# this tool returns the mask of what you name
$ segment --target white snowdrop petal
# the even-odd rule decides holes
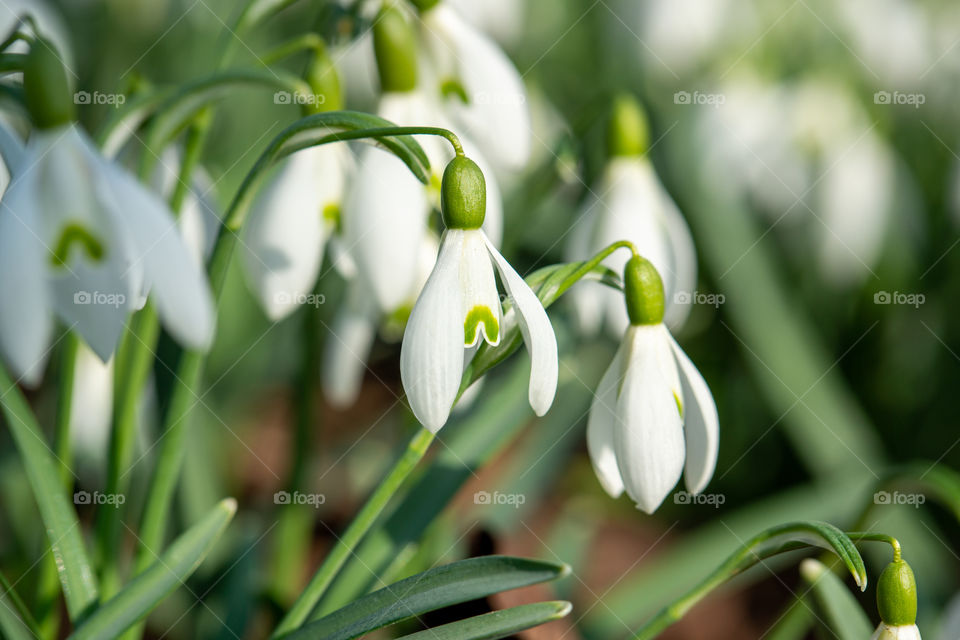
[[[345,408],[354,404],[358,397],[367,366],[366,364],[376,333],[375,315],[347,306],[338,315],[331,332],[331,338],[326,341],[322,369],[324,395],[333,407]]]
[[[463,231],[449,230],[444,235],[436,265],[412,311],[404,335],[401,350],[401,377],[411,408],[420,423],[435,433],[446,423],[460,385],[464,359],[462,311],[462,295],[460,291],[460,260],[463,242]]]
[[[633,349],[617,405],[618,424],[615,430],[615,450],[625,489],[640,509],[652,514],[679,480],[683,471],[685,451],[682,422],[673,391],[663,377],[657,352],[662,336],[651,327],[636,327],[634,331]]]
[[[205,274],[191,257],[168,208],[158,197],[146,189],[130,175],[102,159],[102,170],[109,180],[109,187],[115,195],[115,201],[122,204],[122,214],[126,217],[127,225],[137,252],[135,262],[142,265],[151,298],[164,325],[177,341],[190,349],[205,349],[209,347],[214,333],[215,315],[212,294]]]
[[[29,172],[19,178],[7,191],[0,202],[0,273],[17,275],[0,278],[0,348],[14,375],[32,386],[39,382],[46,359],[46,352],[53,330],[53,320],[49,311],[50,301],[45,279],[48,251],[37,235],[36,219],[39,214],[35,197],[36,175]]]
[[[664,321],[667,326],[674,330],[682,327],[689,315],[692,305],[692,297],[696,290],[697,282],[697,264],[696,251],[688,224],[683,216],[661,184],[660,188],[663,207],[663,220],[666,232],[666,239],[670,248],[674,272],[670,290],[665,292],[666,309]]]
[[[463,306],[464,346],[473,347],[483,340],[495,346],[500,343],[501,329],[501,307],[493,269],[482,230],[464,230],[463,235],[463,249],[460,276]]]
[[[318,147],[302,150],[287,158],[257,197],[244,227],[243,238],[243,265],[252,289],[270,319],[276,321],[285,317],[295,310],[304,297],[312,292],[322,263],[327,224],[323,220],[325,204],[338,204],[341,193],[334,183],[326,192],[319,187],[320,168],[335,169],[336,163],[323,161],[331,150]]]
[[[715,403],[711,391],[697,368],[671,336],[670,340],[679,368],[683,393],[684,409],[683,418],[686,448],[685,481],[688,490],[695,494],[700,492],[705,488],[712,476],[716,466],[719,443],[719,419]]]
[[[81,343],[77,355],[70,412],[70,436],[76,449],[84,455],[97,455],[107,450],[112,413],[114,368],[112,359],[105,363],[91,350]]]
[[[389,311],[401,306],[414,288],[418,269],[417,249],[426,230],[428,203],[425,189],[412,175],[402,161],[390,154],[376,149],[364,149],[359,161],[357,173],[345,202],[343,220],[346,249],[354,259],[359,275],[366,280],[382,310]]]
[[[447,50],[446,57],[452,56],[457,62],[459,79],[470,101],[466,106],[451,99],[450,105],[473,139],[483,143],[491,159],[510,168],[522,168],[529,158],[531,145],[531,124],[525,89],[518,71],[500,48],[463,19],[451,8],[440,4],[423,16],[425,26],[442,40]],[[437,46],[434,52],[435,57],[442,55],[442,47]]]
[[[621,345],[613,360],[600,381],[589,411],[587,427],[587,444],[593,468],[604,490],[613,498],[619,497],[625,491],[615,452],[615,430],[617,426],[617,396],[624,370],[624,356],[625,346]]]
[[[485,238],[490,255],[499,273],[507,294],[512,302],[517,313],[520,328],[531,357],[531,369],[529,391],[529,401],[536,414],[541,417],[549,410],[554,398],[558,382],[558,355],[556,338],[548,316],[539,299],[522,278],[491,243]]]

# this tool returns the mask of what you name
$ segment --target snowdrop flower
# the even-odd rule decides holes
[[[148,290],[164,325],[179,342],[191,349],[207,349],[214,331],[214,307],[208,283],[187,249],[165,204],[124,170],[105,159],[72,120],[73,104],[64,71],[49,43],[34,44],[26,62],[24,86],[28,107],[36,127],[24,149],[23,164],[13,168],[13,179],[0,204],[0,269],[19,277],[0,279],[0,347],[17,375],[34,384],[39,378],[53,331],[53,312],[79,333],[104,362],[114,351],[128,314],[135,309]]]
[[[916,581],[911,568],[900,556],[898,547],[894,553],[894,560],[882,571],[877,584],[877,603],[881,622],[870,640],[921,640],[920,632],[916,625],[917,605],[917,592]]]
[[[435,78],[453,117],[473,139],[480,141],[487,156],[496,164],[508,169],[521,169],[529,160],[531,145],[531,125],[525,90],[521,76],[504,52],[486,36],[461,17],[455,8],[437,0],[417,0],[421,12],[422,32],[428,68]]]
[[[285,159],[256,198],[244,227],[243,238],[243,264],[248,283],[271,321],[279,321],[294,311],[314,288],[322,265],[325,246],[339,223],[341,204],[344,198],[352,165],[352,159],[346,146],[335,144],[302,149]]]
[[[406,166],[397,157],[369,147],[360,155],[356,176],[349,189],[344,206],[344,233],[345,243],[361,277],[382,313],[391,313],[407,302],[418,276],[418,251],[427,232],[427,221],[432,208],[430,191],[412,176]],[[415,36],[404,14],[395,6],[384,6],[374,26],[374,44],[383,93],[378,110],[380,116],[401,126],[448,126],[430,97],[419,89]],[[495,243],[500,243],[502,207],[500,194],[495,182],[490,180],[487,184],[487,199],[491,206],[483,226]],[[453,154],[437,136],[421,136],[419,140],[433,167],[444,167]],[[483,160],[476,156],[482,170],[488,168]],[[472,152],[472,144],[464,140],[464,147]]]
[[[700,373],[672,337],[663,323],[664,306],[663,285],[655,267],[645,259],[636,255],[628,261],[624,273],[624,291],[631,324],[613,361],[601,380],[588,417],[588,448],[595,471],[604,489],[614,498],[626,492],[642,511],[653,513],[683,474],[689,491],[694,494],[702,491],[712,476],[718,452],[718,415],[711,392]]]
[[[465,350],[484,342],[496,346],[509,329],[517,323],[532,358],[528,400],[537,415],[543,415],[552,404],[558,380],[558,360],[556,339],[548,317],[537,296],[490,242],[481,228],[484,217],[486,192],[482,170],[472,161],[460,155],[449,163],[443,175],[441,193],[441,210],[446,227],[436,264],[411,313],[404,335],[401,352],[401,377],[413,412],[425,427],[436,433],[445,423],[458,394],[465,360]],[[503,315],[494,275],[495,268],[514,306]]]
[[[570,260],[585,260],[610,243],[624,239],[631,241],[654,265],[663,277],[667,305],[665,321],[672,328],[679,328],[687,317],[696,280],[696,257],[691,234],[682,215],[660,182],[646,153],[648,136],[645,116],[633,97],[623,96],[616,100],[609,133],[610,160],[599,185],[585,204],[571,231],[567,251]],[[620,293],[608,288],[577,287],[571,295],[579,320],[586,331],[596,331],[604,319],[612,335],[622,335],[630,323]],[[626,257],[616,254],[606,260],[607,266],[621,272],[627,261]]]
[[[305,148],[284,159],[275,170],[253,203],[243,230],[243,265],[249,286],[270,319],[277,322],[292,313],[313,291],[319,275],[326,247],[341,224],[341,210],[354,167],[352,155],[344,144],[331,144]],[[315,52],[306,76],[314,93],[325,96],[321,108],[334,110],[342,107],[339,76],[333,62],[322,48]]]

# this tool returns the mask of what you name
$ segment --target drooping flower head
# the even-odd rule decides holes
[[[588,447],[594,468],[603,487],[614,498],[626,491],[642,511],[653,513],[683,474],[690,493],[700,493],[712,477],[718,452],[718,417],[712,394],[700,373],[675,341],[663,322],[665,305],[662,280],[651,262],[637,255],[628,260],[624,272],[624,293],[630,323],[617,354],[601,380],[588,417]]]
[[[436,264],[411,313],[403,339],[401,354],[401,372],[404,387],[413,412],[424,426],[435,433],[445,424],[460,388],[466,350],[483,342],[495,346],[517,323],[531,356],[529,400],[535,412],[541,416],[550,408],[556,391],[558,372],[557,344],[548,316],[536,295],[493,245],[481,228],[484,220],[486,193],[483,172],[472,160],[459,155],[448,164],[442,179],[441,206],[445,230]],[[494,270],[498,272],[512,307],[504,313],[496,285]]]
[[[104,362],[112,355],[129,313],[139,308],[148,292],[161,319],[174,338],[189,348],[204,349],[210,345],[215,324],[212,296],[202,270],[190,254],[165,203],[123,169],[104,158],[73,121],[74,107],[64,69],[52,44],[38,37],[27,57],[24,72],[24,93],[34,127],[19,164],[11,168],[12,180],[0,203],[0,270],[18,277],[0,278],[0,348],[16,373],[30,383],[38,381],[53,331],[54,312],[77,331]]]
[[[687,316],[696,282],[696,257],[691,234],[682,215],[660,182],[647,154],[649,132],[645,113],[633,97],[624,94],[615,100],[608,132],[608,149],[610,158],[601,180],[588,197],[570,233],[567,251],[570,260],[583,260],[615,241],[627,239],[656,267],[662,278],[665,291],[666,324],[674,329],[680,328]],[[595,332],[604,322],[612,334],[620,336],[630,323],[619,293],[609,289],[579,287],[571,293],[578,318],[584,329]],[[611,268],[619,272],[626,265],[626,257],[614,253],[605,262]]]

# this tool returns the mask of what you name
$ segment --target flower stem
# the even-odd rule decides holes
[[[374,491],[330,552],[297,601],[280,623],[271,637],[277,638],[294,630],[311,618],[315,606],[358,544],[375,522],[392,497],[426,453],[434,438],[434,434],[425,428],[421,428],[409,442],[406,449]]]
[[[71,468],[72,455],[69,429],[76,364],[80,341],[75,333],[70,330],[64,338],[60,356],[60,373],[53,445],[54,454],[60,465],[62,481],[68,493],[72,491],[74,477]],[[58,604],[60,585],[56,564],[52,552],[46,556],[41,566],[37,586],[36,627],[39,637],[51,639],[58,636],[60,619]]]
[[[870,532],[847,532],[847,536],[855,542],[860,541],[880,542],[889,544],[892,548],[893,552],[893,561],[897,562],[901,560],[902,552],[900,542],[895,538],[886,534]]]

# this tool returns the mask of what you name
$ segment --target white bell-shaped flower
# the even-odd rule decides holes
[[[666,299],[665,324],[675,329],[681,327],[688,314],[696,282],[696,256],[691,234],[685,220],[670,196],[660,182],[646,153],[647,145],[646,120],[638,105],[630,97],[621,97],[615,104],[610,133],[612,159],[608,163],[601,181],[584,205],[570,233],[566,254],[570,260],[585,260],[613,242],[627,240],[633,243],[641,254],[651,261],[662,276]],[[629,322],[621,295],[612,289],[581,287],[570,292],[579,320],[585,331],[597,331],[604,319],[611,334],[619,336],[627,329]],[[616,252],[604,262],[617,272],[622,272],[628,258]]]
[[[407,302],[418,276],[418,251],[427,233],[427,220],[435,201],[436,183],[424,188],[397,157],[372,148],[363,150],[359,160],[357,175],[349,190],[344,207],[344,242],[361,278],[383,313],[390,313]],[[374,27],[374,41],[381,84],[384,89],[377,114],[399,126],[433,126],[451,128],[435,101],[419,88],[414,34],[406,16],[393,5],[381,9]],[[500,193],[495,182],[490,180],[487,184],[487,201],[491,205],[483,227],[497,244],[502,231],[502,206]],[[446,142],[436,136],[419,136],[418,140],[436,172],[454,156]],[[471,153],[474,146],[467,140],[463,140],[464,147]],[[431,182],[439,183],[440,175],[431,176]],[[486,169],[484,160],[477,158],[482,169]]]
[[[672,337],[662,322],[664,305],[662,284],[655,268],[648,260],[635,256],[629,260],[625,269],[625,293],[631,324],[614,359],[601,380],[588,416],[588,448],[595,471],[604,489],[614,498],[626,491],[640,509],[648,513],[655,511],[683,474],[688,491],[699,494],[705,487],[714,473],[718,451],[719,421],[712,394],[700,373]]]
[[[71,123],[57,127],[35,130],[26,146],[22,165],[13,169],[13,179],[0,204],[0,268],[6,273],[17,273],[20,277],[0,279],[0,297],[7,302],[0,307],[0,346],[15,372],[29,382],[37,382],[45,360],[53,328],[52,311],[62,317],[68,326],[76,330],[104,362],[112,355],[129,313],[137,308],[144,292],[149,291],[165,328],[184,346],[195,349],[208,348],[214,332],[214,306],[207,281],[186,246],[166,205],[124,170],[103,158],[82,131]]]
[[[342,204],[352,168],[352,158],[347,147],[340,144],[304,148],[283,161],[255,200],[244,227],[243,238],[243,263],[249,285],[269,318],[278,321],[293,312],[314,289],[323,260],[325,245],[339,222]]]
[[[507,169],[520,169],[528,162],[531,149],[531,123],[525,88],[519,72],[499,46],[463,18],[455,8],[442,1],[422,11],[422,39],[424,43],[428,69],[447,97],[447,105],[453,117],[473,139],[477,140],[490,160]]]
[[[445,424],[458,395],[465,359],[465,350],[485,342],[496,346],[505,332],[517,323],[531,356],[529,400],[535,412],[541,416],[549,409],[555,395],[558,376],[557,344],[548,316],[536,295],[493,245],[482,230],[486,191],[482,173],[477,165],[465,157],[458,157],[449,164],[443,176],[441,199],[443,216],[446,227],[436,264],[413,309],[404,335],[401,353],[401,375],[410,405],[418,420],[434,433]],[[494,273],[495,268],[514,307],[503,315]]]
[[[881,622],[869,640],[921,640],[921,636],[918,628],[915,624],[907,625],[888,625],[887,623]]]

